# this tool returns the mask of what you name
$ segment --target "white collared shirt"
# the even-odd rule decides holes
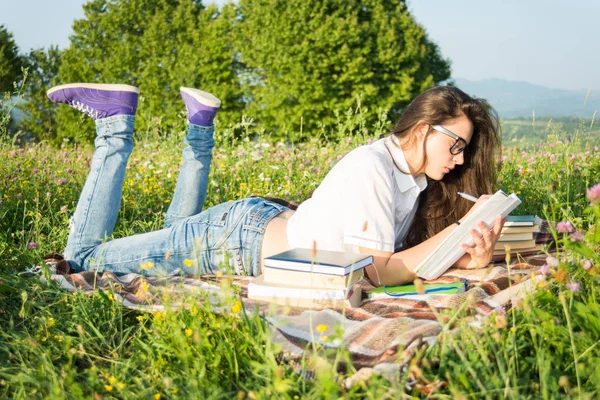
[[[349,153],[333,167],[313,194],[311,198],[302,203],[288,222],[287,231],[289,245],[293,248],[312,248],[314,240],[318,249],[341,251],[358,251],[358,246],[384,251],[393,252],[403,247],[404,239],[416,212],[418,195],[428,186],[425,175],[414,177],[399,170],[409,171],[408,165],[401,149],[394,137],[387,137],[372,144],[359,147]]]

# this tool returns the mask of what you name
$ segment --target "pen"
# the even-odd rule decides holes
[[[465,193],[461,192],[457,192],[457,194],[466,199],[473,202],[477,202],[478,200],[478,198],[472,195]]]

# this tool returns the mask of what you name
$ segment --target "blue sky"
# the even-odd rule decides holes
[[[600,89],[600,53],[598,49],[600,45],[600,1],[594,0],[560,1],[556,0],[456,0],[451,2],[446,0],[413,0],[408,2],[409,8],[415,17],[426,29],[431,39],[439,45],[443,55],[451,60],[453,77],[474,80],[493,78],[524,81],[549,87],[568,89]],[[68,46],[73,20],[84,17],[81,6],[86,0],[0,0],[0,24],[5,24],[13,34],[22,51],[56,44],[62,47]]]

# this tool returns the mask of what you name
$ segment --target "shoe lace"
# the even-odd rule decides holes
[[[106,113],[93,108],[88,105],[77,100],[72,100],[68,102],[68,105],[84,113],[94,119],[98,119],[103,117]]]

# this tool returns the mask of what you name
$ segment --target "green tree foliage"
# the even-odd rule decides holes
[[[241,61],[244,66],[244,91],[249,100],[246,113],[255,117],[267,128],[279,128],[299,125],[301,116],[305,126],[314,127],[322,123],[329,124],[335,121],[332,109],[346,109],[356,104],[356,96],[362,96],[362,103],[374,109],[380,108],[391,111],[389,118],[395,119],[402,107],[426,88],[450,77],[450,63],[441,57],[438,47],[428,39],[424,29],[413,18],[408,11],[404,0],[240,0],[239,49]]]
[[[4,25],[0,25],[0,92],[8,92],[13,90],[14,88],[13,84],[21,79],[21,68],[23,65],[23,59],[21,55],[19,55],[19,50],[14,40],[12,33],[9,32]]]
[[[335,110],[345,111],[355,106],[359,96],[372,112],[361,111],[375,122],[381,109],[389,112],[388,117],[394,121],[404,105],[426,88],[450,77],[449,61],[443,59],[437,46],[429,40],[424,30],[409,13],[404,0],[240,0],[239,4],[230,3],[219,9],[214,6],[205,7],[200,0],[90,0],[84,7],[85,18],[74,22],[70,47],[58,55],[58,51],[34,54],[30,57],[40,76],[31,89],[30,119],[26,127],[42,137],[59,141],[63,138],[90,139],[94,134],[93,123],[76,111],[65,107],[57,107],[56,112],[42,113],[38,107],[51,108],[41,94],[50,83],[89,82],[130,84],[140,87],[141,93],[136,125],[139,133],[158,127],[160,132],[183,128],[184,108],[179,95],[179,86],[189,86],[211,91],[224,102],[218,117],[220,124],[239,123],[242,113],[257,120],[259,129],[264,127],[275,136],[285,137],[287,130],[297,130],[302,118],[304,127],[311,130],[322,125],[333,125],[337,120]]]
[[[124,83],[139,86],[141,94],[136,123],[139,132],[158,126],[165,130],[184,128],[183,119],[185,109],[179,94],[179,86],[197,87],[212,92],[224,102],[218,117],[222,124],[240,119],[242,106],[240,88],[236,76],[237,65],[235,61],[229,32],[236,16],[233,4],[224,7],[220,10],[214,6],[206,8],[197,0],[93,0],[84,5],[85,18],[74,22],[71,46],[63,52],[59,73],[59,81],[64,82]],[[59,127],[57,137],[89,137],[95,134],[90,119],[83,120],[79,113],[62,106],[58,111],[57,120]]]
[[[57,130],[57,126],[55,116],[58,106],[50,101],[46,95],[46,91],[51,87],[57,83],[60,64],[60,51],[57,46],[51,46],[48,50],[40,49],[32,50],[27,57],[26,62],[28,69],[27,81],[25,86],[27,102],[18,107],[24,112],[25,117],[20,124],[20,129],[27,132],[36,133],[39,137],[46,138],[54,136]]]

